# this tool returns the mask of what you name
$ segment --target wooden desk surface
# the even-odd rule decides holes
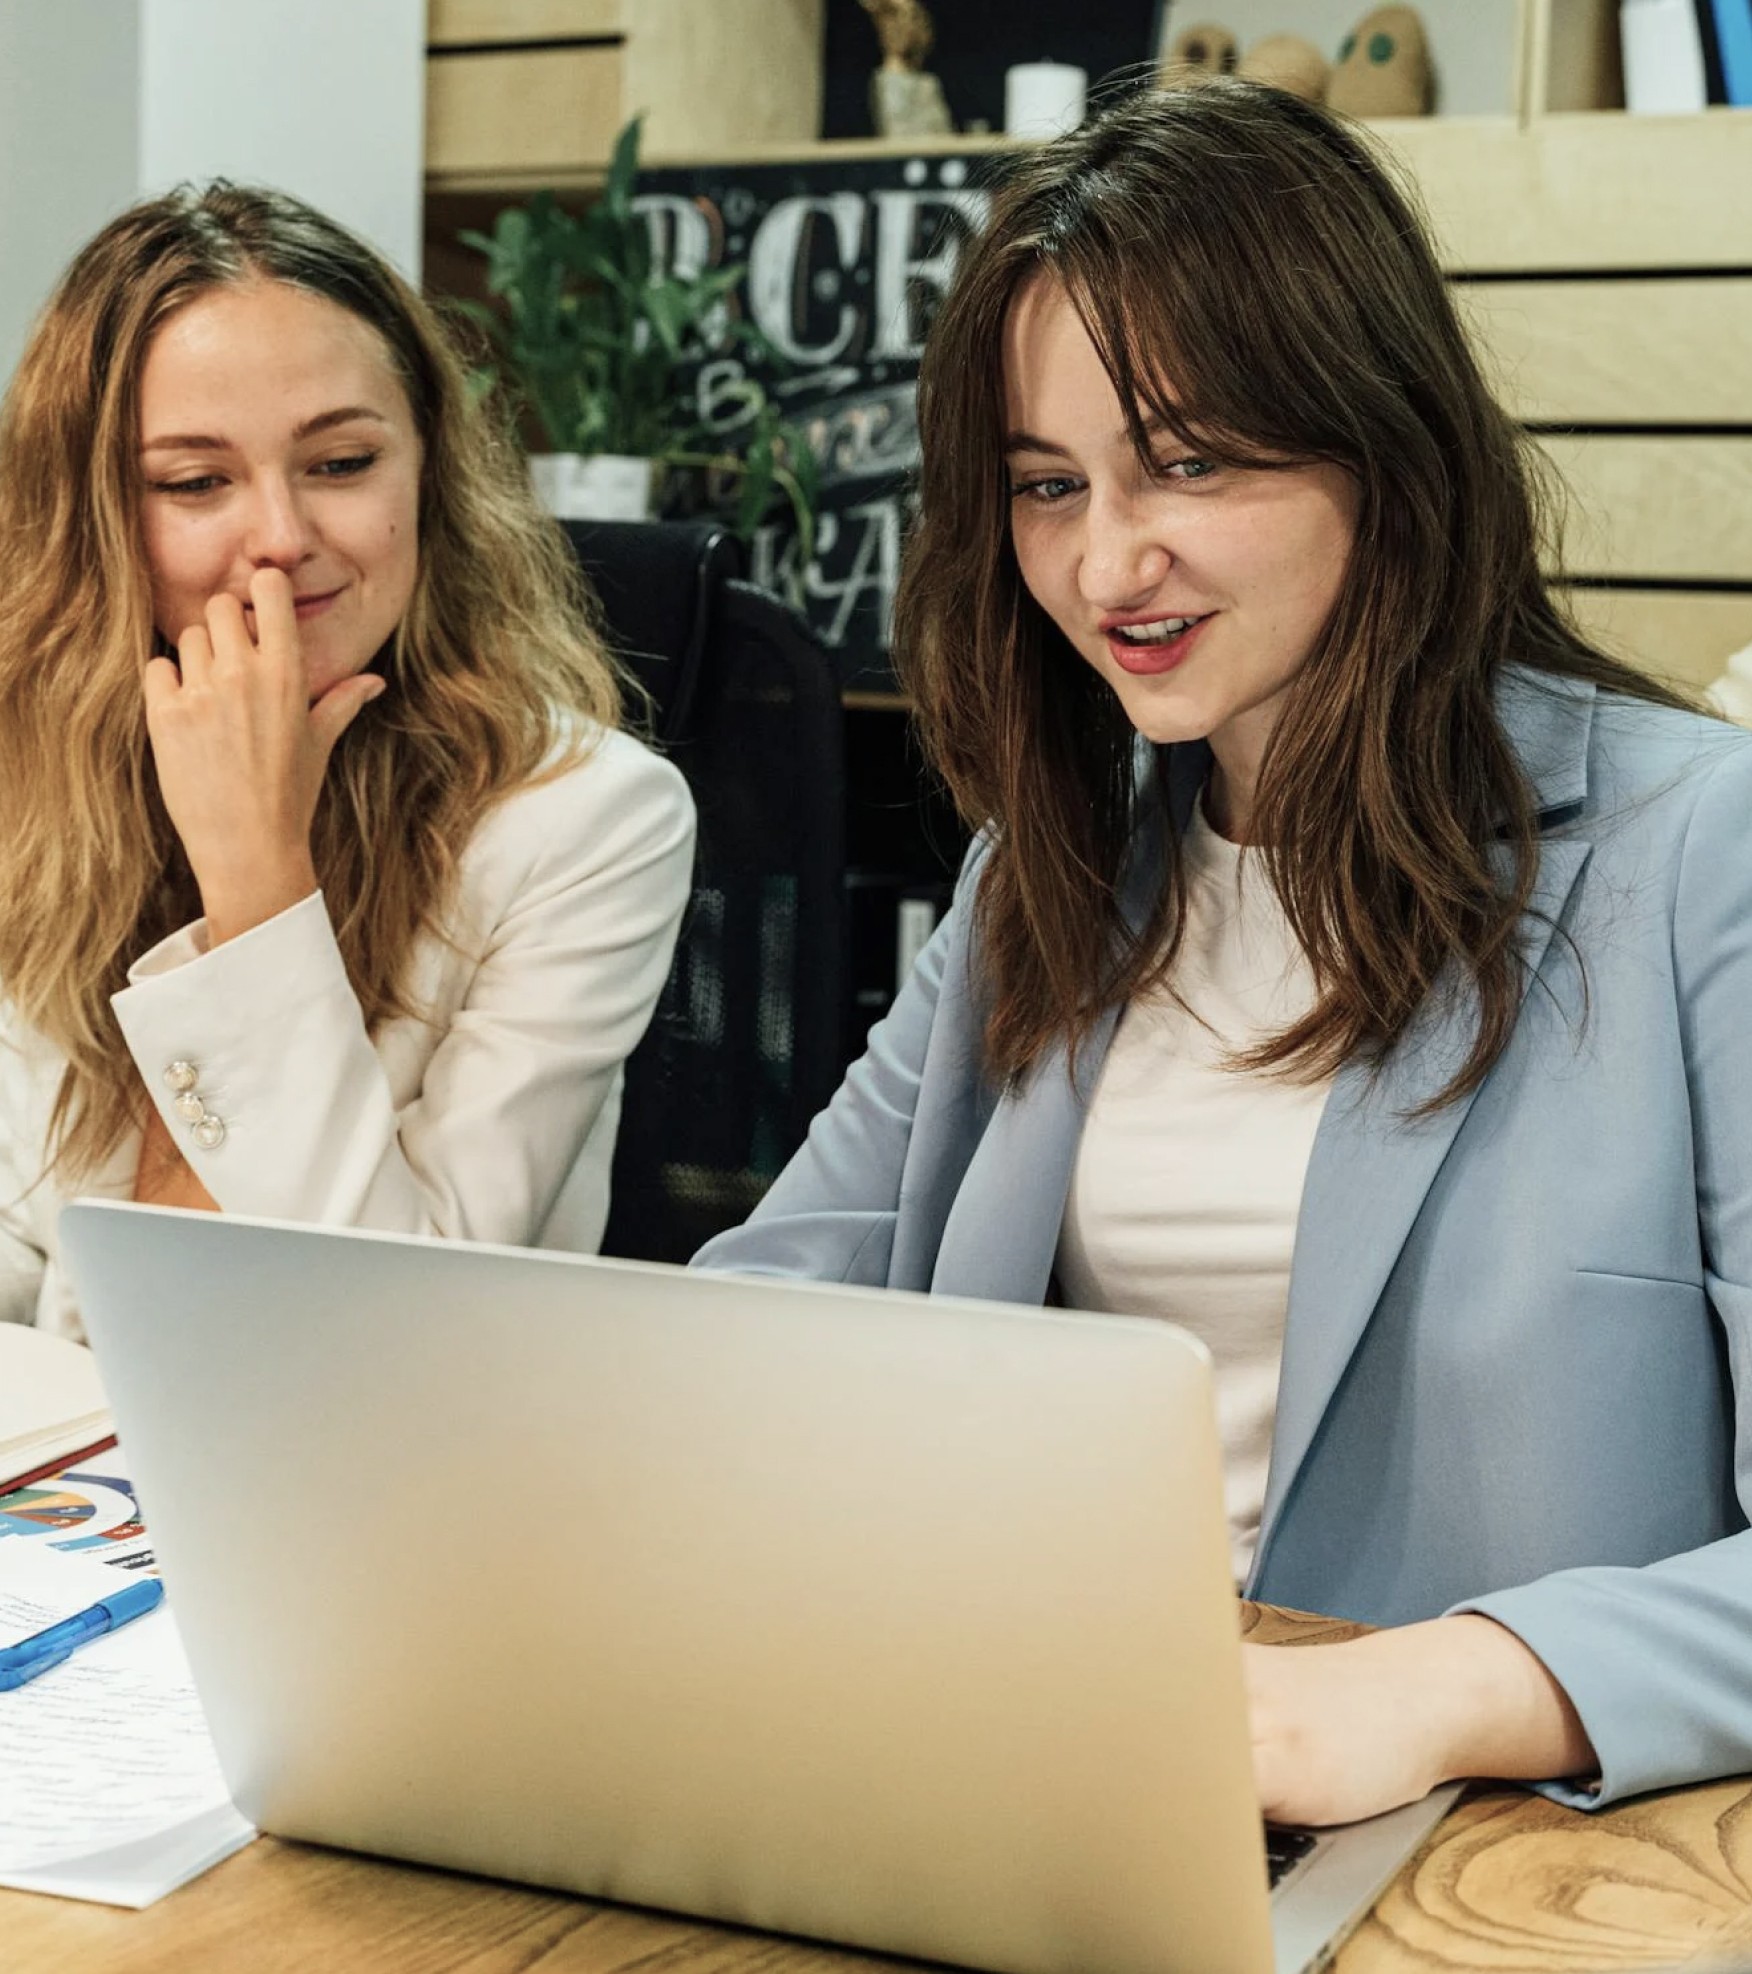
[[[20,1893],[0,1892],[0,1967],[9,1973],[168,1974],[245,1968],[249,1974],[355,1974],[829,1974],[886,1969],[917,1974],[918,1965],[264,1838],[141,1914]],[[1586,1817],[1518,1791],[1486,1790],[1461,1802],[1336,1957],[1336,1974],[1415,1974],[1457,1969],[1529,1974],[1731,1964],[1743,1953],[1752,1967],[1752,1777],[1652,1797]],[[1352,1635],[1356,1627],[1246,1606],[1243,1626],[1257,1642],[1316,1645]]]

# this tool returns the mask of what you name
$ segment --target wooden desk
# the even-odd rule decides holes
[[[917,1965],[264,1838],[152,1908],[139,1913],[0,1891],[0,1969],[26,1971],[77,1969],[79,1974],[187,1974],[190,1969],[275,1974],[758,1974],[856,1974],[878,1969],[917,1974]],[[1485,1790],[1463,1802],[1392,1885],[1336,1959],[1337,1974],[1415,1974],[1457,1969],[1532,1974],[1712,1965],[1741,1951],[1752,1966],[1752,1780],[1738,1778],[1582,1816],[1518,1791]],[[1244,1627],[1257,1642],[1316,1645],[1354,1634],[1355,1627],[1247,1606]]]

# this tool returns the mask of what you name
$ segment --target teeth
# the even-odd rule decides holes
[[[1176,617],[1145,624],[1117,627],[1117,634],[1128,643],[1149,644],[1165,642],[1203,619],[1197,617]]]

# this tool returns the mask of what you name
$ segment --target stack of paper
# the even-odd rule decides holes
[[[20,1323],[0,1323],[0,1492],[58,1468],[113,1442],[113,1423],[91,1353],[86,1347]]]
[[[161,1608],[75,1651],[69,1659],[12,1691],[0,1692],[0,1885],[135,1907],[143,1907],[241,1847],[256,1833],[230,1802],[170,1612]],[[113,1567],[34,1544],[0,1545],[0,1646],[95,1604],[116,1587]]]

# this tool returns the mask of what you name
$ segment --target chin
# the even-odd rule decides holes
[[[1116,691],[1122,710],[1140,737],[1154,745],[1161,746],[1205,740],[1219,722],[1217,718],[1189,697],[1138,693],[1135,689]],[[1135,688],[1136,681],[1127,680],[1128,688]]]

